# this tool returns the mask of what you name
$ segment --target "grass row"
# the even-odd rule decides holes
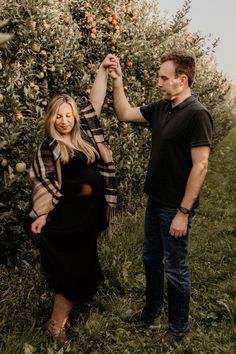
[[[29,251],[28,258],[24,258],[18,268],[10,269],[2,266],[0,270],[0,352],[4,354],[59,353],[57,354],[69,353],[73,354],[158,353],[156,345],[167,326],[167,307],[163,312],[161,330],[154,331],[141,326],[126,325],[120,321],[119,316],[123,311],[140,309],[143,305],[145,280],[142,264],[143,207],[133,215],[125,216],[115,224],[112,239],[102,239],[99,246],[100,257],[106,279],[93,301],[85,305],[76,307],[72,313],[71,320],[73,327],[68,342],[64,348],[60,348],[44,334],[43,325],[50,314],[51,304],[51,295],[41,274],[36,252],[32,245],[32,241],[28,240]],[[234,129],[212,155],[207,179],[202,192],[201,206],[193,224],[191,239],[190,258],[192,277],[191,321],[191,334],[187,341],[171,352],[181,354],[236,353],[235,339],[236,327],[235,321],[236,317],[236,205],[235,195],[236,175],[236,129]]]

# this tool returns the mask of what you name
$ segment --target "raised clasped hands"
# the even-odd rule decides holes
[[[108,69],[109,76],[113,79],[116,80],[119,76],[120,78],[122,74],[120,65],[119,60],[116,56],[112,54],[108,54],[104,60],[102,64],[105,69]]]

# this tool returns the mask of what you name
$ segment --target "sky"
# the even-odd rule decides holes
[[[187,17],[191,19],[189,26],[189,31],[194,32],[198,31],[204,35],[212,34],[214,38],[219,38],[219,42],[217,47],[215,50],[215,54],[219,70],[224,72],[232,82],[236,85],[236,0],[192,0],[191,8]],[[180,9],[184,3],[184,0],[158,0],[161,13],[169,19]]]

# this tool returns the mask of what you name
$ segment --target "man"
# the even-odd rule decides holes
[[[158,84],[163,99],[142,107],[131,107],[124,92],[120,67],[115,71],[111,71],[110,75],[113,79],[114,107],[119,120],[129,122],[150,123],[152,130],[152,144],[144,191],[148,194],[148,199],[145,218],[143,254],[144,265],[146,274],[146,303],[142,310],[135,313],[121,316],[122,320],[128,323],[143,323],[158,327],[160,323],[160,317],[163,304],[164,280],[164,271],[167,275],[168,299],[168,329],[163,338],[163,342],[168,345],[173,345],[184,338],[190,330],[189,323],[190,280],[188,260],[189,231],[192,218],[198,203],[198,196],[206,175],[212,137],[212,120],[208,111],[191,93],[191,88],[195,75],[195,57],[186,52],[172,52],[162,56]]]

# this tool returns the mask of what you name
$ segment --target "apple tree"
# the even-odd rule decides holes
[[[123,72],[125,89],[131,105],[143,105],[159,98],[157,85],[160,56],[168,50],[183,48],[194,52],[197,58],[198,70],[197,80],[193,88],[201,100],[212,112],[215,124],[214,144],[216,145],[229,131],[231,122],[231,104],[227,97],[231,85],[227,78],[211,62],[216,41],[208,37],[203,37],[198,33],[191,33],[188,29],[188,14],[191,4],[191,0],[186,0],[183,6],[171,20],[161,17],[157,0],[92,0],[88,1],[78,0],[7,0],[0,0],[0,21],[7,20],[3,30],[7,33],[14,33],[14,37],[0,53],[0,199],[1,221],[0,232],[1,262],[11,262],[19,245],[24,244],[26,237],[21,225],[25,213],[29,205],[30,191],[27,172],[38,144],[43,136],[43,119],[46,106],[53,95],[57,93],[69,93],[75,98],[79,108],[82,108],[86,101],[99,64],[108,53],[113,53],[119,56]],[[113,111],[111,82],[108,83],[108,91],[101,118],[106,136],[112,146],[114,159],[116,164],[119,193],[122,207],[131,209],[142,192],[150,146],[150,132],[148,126],[126,124],[118,122]]]

